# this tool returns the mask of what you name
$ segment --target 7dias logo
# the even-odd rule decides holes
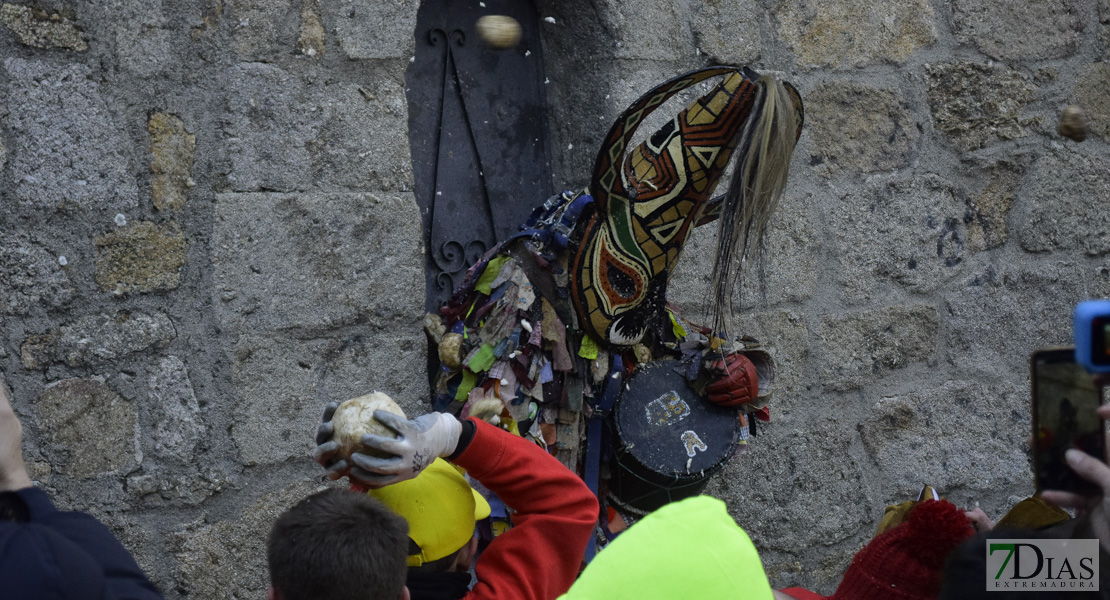
[[[987,544],[986,591],[1072,591],[1099,591],[1098,539],[1032,539],[988,540]]]

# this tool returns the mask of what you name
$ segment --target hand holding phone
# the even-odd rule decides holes
[[[1067,464],[1065,453],[1070,449],[1078,449],[1100,460],[1105,460],[1105,428],[1096,411],[1102,403],[1102,387],[1093,375],[1075,361],[1075,348],[1060,348],[1034,352],[1031,359],[1033,433],[1034,437],[1033,460],[1037,491],[1052,490],[1069,491],[1084,494],[1097,494],[1102,490],[1094,483],[1078,475]]]
[[[1067,452],[1066,457],[1070,468],[1085,480],[1095,483],[1100,493],[1095,494],[1082,494],[1073,492],[1050,490],[1045,491],[1042,496],[1045,501],[1057,506],[1076,509],[1079,515],[1085,513],[1091,534],[1099,539],[1104,549],[1110,552],[1110,467],[1103,460],[1076,450]],[[1110,420],[1110,405],[1098,407],[1097,413],[1101,420]]]

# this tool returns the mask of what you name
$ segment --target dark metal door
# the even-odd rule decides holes
[[[551,195],[551,169],[546,136],[546,109],[538,15],[531,2],[522,0],[423,0],[418,13],[415,58],[406,75],[410,139],[414,169],[416,197],[422,211],[426,245],[427,309],[434,312],[446,301],[469,265],[501,239],[513,234],[534,207]],[[476,32],[476,21],[484,15],[508,15],[523,27],[519,44],[499,50],[484,42]]]

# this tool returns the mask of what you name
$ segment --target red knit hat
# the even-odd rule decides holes
[[[964,540],[975,533],[962,510],[946,500],[927,500],[913,508],[905,522],[876,537],[855,555],[835,593],[826,600],[870,600],[875,599],[936,600],[940,590],[942,567],[948,555]],[[796,598],[808,600],[821,597],[807,591],[793,588],[785,591]]]

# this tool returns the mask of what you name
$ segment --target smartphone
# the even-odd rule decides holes
[[[1064,455],[1069,448],[1076,448],[1105,461],[1105,427],[1094,411],[1101,403],[1103,390],[1092,374],[1075,361],[1075,348],[1056,348],[1034,352],[1031,357],[1033,448],[1033,464],[1037,491],[1051,490],[1064,490],[1082,493],[1099,493],[1098,487],[1076,475],[1067,465]]]

